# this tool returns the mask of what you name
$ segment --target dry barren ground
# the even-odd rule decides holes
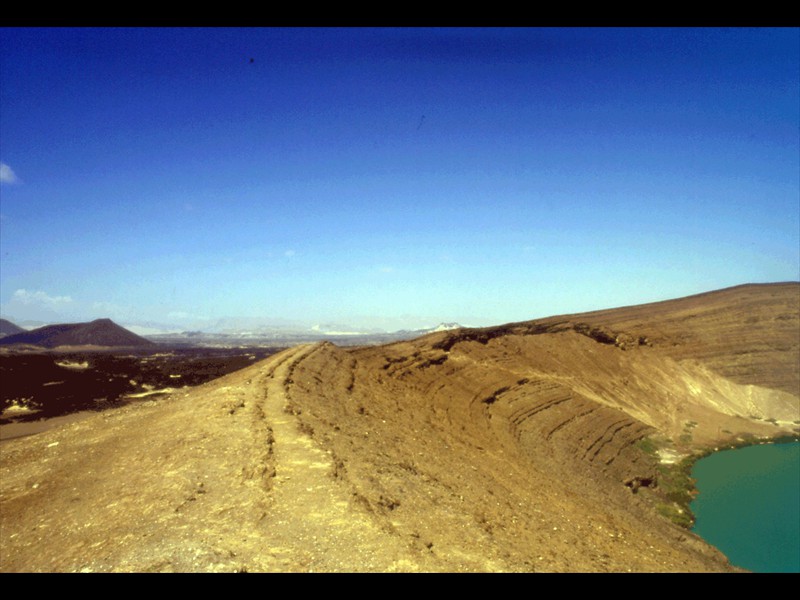
[[[759,385],[740,369],[737,381],[720,373],[725,348],[710,351],[699,342],[704,334],[688,321],[684,335],[662,329],[655,342],[646,343],[636,327],[615,330],[606,322],[572,319],[497,329],[446,332],[385,346],[343,349],[328,343],[298,346],[199,387],[102,413],[65,427],[0,444],[0,570],[15,571],[730,571],[724,555],[658,513],[663,497],[656,454],[644,450],[643,439],[656,440],[671,457],[746,435],[774,436],[792,431],[800,417],[800,394],[790,393],[794,371],[786,366],[800,343],[785,324],[800,327],[800,286],[781,287],[781,302],[755,302],[750,310],[762,326],[750,345],[785,348],[771,353],[776,372],[765,375],[758,366]],[[717,328],[739,320],[735,295],[713,320]],[[676,352],[681,339],[691,339],[696,351]],[[777,288],[760,288],[770,296]]]

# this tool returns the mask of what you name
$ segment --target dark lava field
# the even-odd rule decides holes
[[[122,405],[137,397],[142,398],[155,396],[161,391],[198,385],[248,366],[279,351],[282,348],[174,348],[159,347],[124,352],[99,350],[66,352],[11,353],[0,356],[0,424],[4,424],[49,418],[86,410],[100,410]]]

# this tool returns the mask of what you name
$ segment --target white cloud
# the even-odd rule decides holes
[[[10,297],[7,303],[0,305],[0,312],[16,320],[29,320],[49,322],[62,322],[66,319],[76,316],[77,305],[70,296],[55,296],[39,290],[17,289]]]
[[[4,163],[0,163],[0,182],[13,184],[18,182],[19,180],[14,172],[11,167]]]
[[[23,289],[17,289],[12,296],[12,300],[17,301],[25,305],[37,305],[50,308],[56,308],[74,302],[70,296],[52,296],[42,291],[30,291]]]
[[[295,256],[296,252],[294,250],[290,249],[284,252],[284,256],[288,257],[292,257]]]

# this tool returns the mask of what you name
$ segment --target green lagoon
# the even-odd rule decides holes
[[[690,506],[696,517],[696,524],[693,531],[724,552],[732,564],[754,572],[800,572],[800,442],[765,444],[717,452],[698,461],[692,472],[699,493]]]

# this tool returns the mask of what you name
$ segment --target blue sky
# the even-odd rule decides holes
[[[30,29],[0,28],[0,311],[5,317],[54,321],[110,317],[122,323],[159,323],[198,328],[228,316],[394,329],[455,321],[476,326],[666,299],[749,282],[800,280],[800,29]]]

